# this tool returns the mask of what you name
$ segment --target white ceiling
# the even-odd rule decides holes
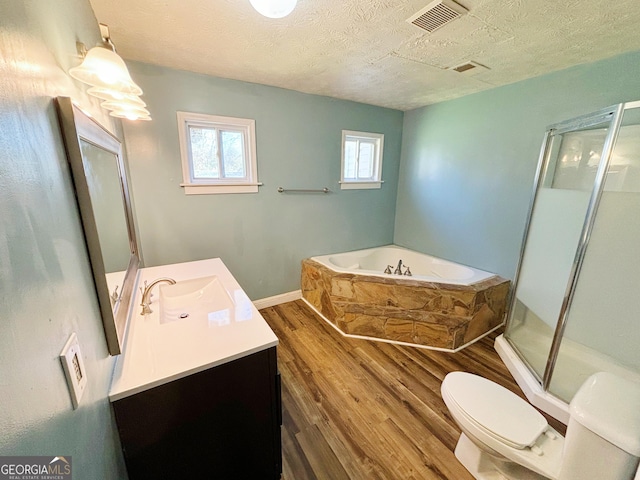
[[[404,21],[429,4],[431,0],[300,0],[292,14],[282,19],[268,19],[258,14],[247,0],[91,0],[98,21],[109,25],[114,44],[123,58],[169,67],[404,110],[415,108],[581,64],[640,49],[640,0],[458,0],[470,13],[430,34]],[[474,61],[489,68],[472,76],[446,70],[468,61]]]

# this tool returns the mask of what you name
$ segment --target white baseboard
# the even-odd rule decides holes
[[[297,300],[302,298],[302,294],[301,290],[298,290],[256,300],[253,303],[258,310],[269,307],[288,302]]]

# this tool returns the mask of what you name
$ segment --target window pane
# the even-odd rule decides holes
[[[246,174],[243,144],[243,136],[242,132],[232,131],[221,131],[222,151],[222,157],[224,168],[224,178],[245,178]]]
[[[341,189],[368,189],[381,188],[382,156],[382,147],[384,136],[382,134],[342,130],[342,143],[343,153],[342,158]]]
[[[205,178],[219,178],[220,174],[217,156],[217,143],[216,130],[211,128],[203,128],[190,126],[189,129],[191,148],[193,171],[193,175],[194,179]]]
[[[344,165],[344,179],[356,179],[356,170],[357,148],[358,142],[353,140],[345,140]]]
[[[373,177],[374,157],[375,149],[374,144],[366,142],[360,142],[360,150],[358,168],[358,179],[370,179]]]

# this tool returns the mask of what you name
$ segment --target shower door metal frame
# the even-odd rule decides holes
[[[548,166],[550,151],[549,147],[552,143],[548,140],[552,137],[553,130],[552,126],[547,128],[549,129],[545,132],[538,160],[530,202],[526,219],[519,257],[515,272],[509,299],[508,317],[505,326],[505,333],[508,333],[508,328],[512,320],[512,315],[517,301],[516,292],[526,246],[526,241],[529,233],[534,206],[539,191],[541,180],[545,177]],[[510,341],[506,334],[505,337],[522,362],[541,384],[542,380],[534,368],[527,359],[525,355],[521,352],[516,344]]]
[[[584,259],[602,194],[611,157],[620,128],[623,114],[626,109],[640,107],[640,101],[630,103],[617,105],[563,122],[549,126],[545,134],[539,157],[533,189],[533,193],[527,216],[519,258],[515,272],[510,301],[509,316],[506,327],[506,332],[512,320],[512,316],[517,299],[516,294],[533,213],[537,197],[549,168],[552,140],[558,135],[608,123],[609,130],[606,136],[592,191],[585,215],[585,219],[570,272],[567,286],[559,314],[542,379],[515,344],[509,341],[511,346],[530,371],[540,383],[543,390],[548,392],[560,348],[577,282]]]

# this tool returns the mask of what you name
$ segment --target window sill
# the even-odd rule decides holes
[[[358,189],[380,189],[383,182],[385,181],[379,181],[357,182],[351,182],[339,181],[341,190]]]
[[[179,185],[184,188],[186,195],[217,194],[255,193],[258,193],[258,188],[262,183],[229,184],[186,184],[184,183]]]

